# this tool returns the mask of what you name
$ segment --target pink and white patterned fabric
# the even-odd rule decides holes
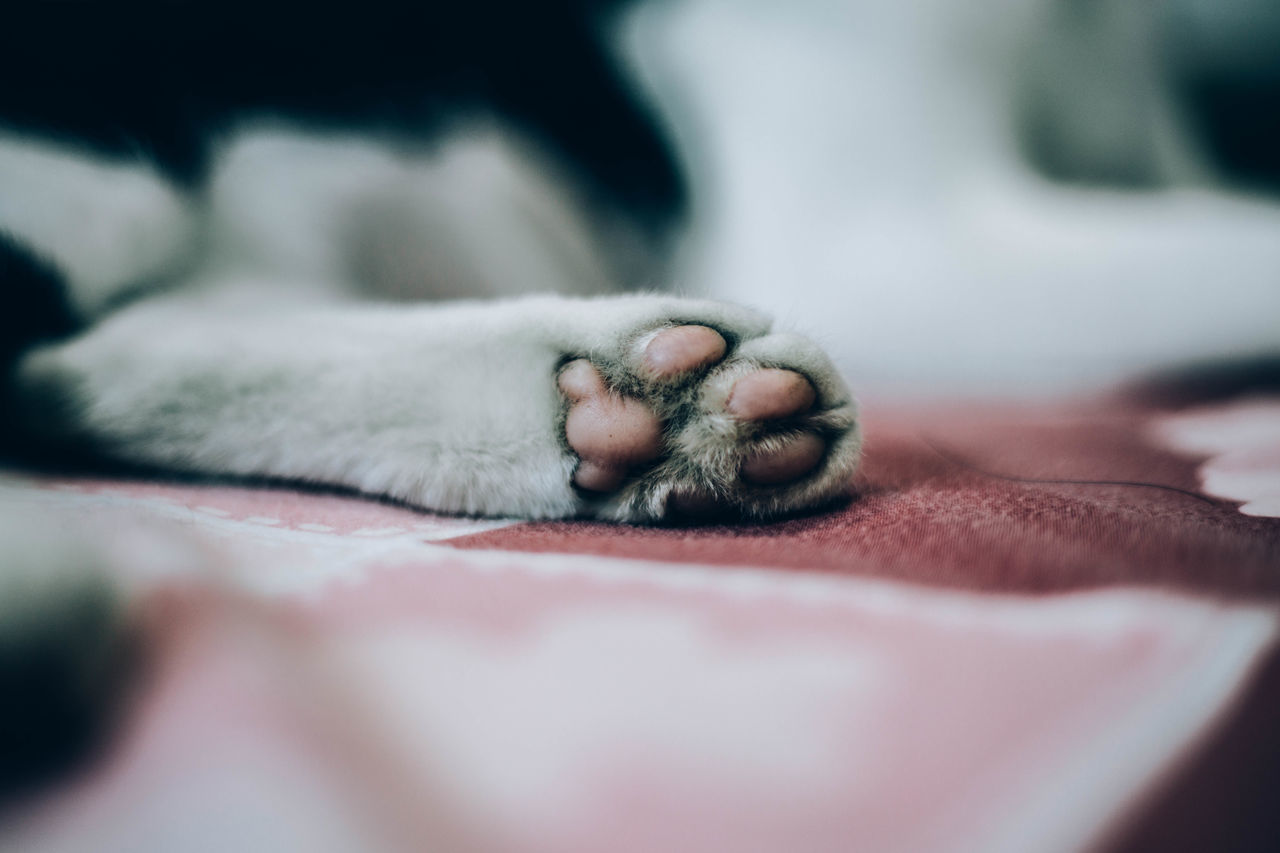
[[[74,778],[31,801],[0,824],[0,848],[31,851],[334,850],[635,851],[1011,851],[1263,849],[1277,827],[1273,798],[1280,769],[1280,666],[1275,653],[1280,601],[1280,519],[1270,510],[1280,449],[1280,401],[1264,399],[1171,413],[1110,401],[1084,405],[912,409],[867,405],[867,460],[854,502],[822,514],[761,526],[658,528],[446,518],[361,498],[287,489],[10,475],[0,481],[0,506],[41,506],[71,524],[108,525],[118,540],[123,574],[149,627],[153,663],[131,713],[104,756]]]

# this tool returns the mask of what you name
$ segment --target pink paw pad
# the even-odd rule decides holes
[[[564,437],[579,460],[573,479],[576,486],[596,493],[617,491],[635,469],[656,460],[664,453],[663,424],[659,416],[643,401],[610,390],[599,370],[586,359],[575,359],[562,369],[556,383],[569,404]],[[724,411],[740,422],[763,423],[804,415],[816,404],[817,392],[809,380],[796,371],[774,368],[758,368],[737,379],[724,402]],[[661,329],[638,351],[639,373],[650,381],[665,382],[708,368],[724,358],[729,348],[722,334],[706,326],[684,325]],[[779,485],[800,479],[817,467],[826,453],[826,441],[815,432],[803,432],[764,442],[752,452],[745,449],[740,470],[743,481],[760,486]]]
[[[695,369],[706,367],[719,361],[726,353],[727,345],[723,337],[716,331],[706,326],[686,325],[660,330],[645,346],[641,362],[653,377],[664,379],[680,375]]]
[[[816,399],[816,391],[805,377],[793,371],[771,368],[764,368],[744,376],[735,383],[726,404],[729,413],[742,420],[759,421],[772,420],[801,414],[811,408]]]
[[[825,454],[825,443],[817,434],[806,432],[787,438],[779,447],[766,451],[759,451],[750,455],[742,463],[741,474],[746,481],[759,485],[773,485],[790,482],[799,478],[814,468]]]
[[[581,460],[574,476],[575,484],[592,491],[613,491],[619,487],[632,467],[660,456],[662,448],[660,419],[640,400],[621,396],[609,391],[597,369],[584,359],[577,359],[561,370],[558,385],[571,404],[565,428],[567,442]]]

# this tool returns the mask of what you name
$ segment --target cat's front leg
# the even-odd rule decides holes
[[[127,309],[75,342],[35,352],[20,367],[20,396],[30,429],[92,444],[107,456],[161,468],[219,475],[265,476],[345,486],[442,511],[544,518],[584,515],[626,521],[656,521],[675,513],[715,509],[749,517],[764,517],[821,503],[846,491],[860,443],[851,398],[827,359],[798,337],[768,334],[768,324],[752,312],[724,304],[662,297],[534,298],[495,302],[393,307],[347,305],[243,313],[233,303],[187,296]]]

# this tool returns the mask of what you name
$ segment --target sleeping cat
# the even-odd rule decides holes
[[[213,475],[261,476],[345,486],[435,510],[543,518],[587,515],[623,521],[657,521],[678,510],[720,505],[748,517],[767,516],[828,500],[846,488],[858,452],[850,395],[820,352],[801,338],[769,333],[769,323],[752,311],[716,303],[653,295],[588,298],[555,294],[465,302],[387,303],[385,278],[366,283],[365,272],[395,264],[396,296],[404,296],[404,281],[418,281],[418,299],[430,300],[438,276],[449,289],[456,268],[491,292],[516,292],[525,284],[585,289],[593,271],[602,268],[566,204],[511,154],[502,136],[464,134],[423,160],[392,155],[374,144],[262,134],[243,135],[224,155],[203,208],[194,209],[167,184],[135,168],[123,173],[43,149],[22,152],[12,140],[0,154],[0,165],[37,162],[52,175],[83,172],[65,200],[43,187],[43,204],[80,209],[82,220],[113,233],[96,246],[84,240],[59,256],[59,232],[38,243],[57,267],[92,271],[63,277],[70,304],[92,323],[80,334],[30,350],[17,363],[10,394],[18,432],[56,452],[65,445],[148,468]],[[351,160],[364,160],[358,186],[289,186],[291,165],[308,156],[341,173]],[[291,208],[311,220],[288,245],[271,229],[245,234],[269,206]],[[110,309],[149,271],[127,261],[160,258],[185,270],[163,274],[155,292]],[[454,192],[474,218],[428,231],[449,216]],[[376,246],[377,262],[358,265],[364,238]],[[462,243],[480,253],[450,258]],[[433,256],[446,259],[443,272],[429,265]]]
[[[541,518],[584,516],[641,523],[710,510],[755,519],[822,504],[846,491],[860,447],[853,402],[830,362],[803,338],[772,333],[765,317],[731,305],[659,295],[619,295],[638,276],[657,286],[658,253],[681,195],[661,137],[605,58],[592,5],[570,2],[529,13],[502,4],[424,14],[390,7],[359,20],[293,17],[278,8],[241,20],[235,7],[202,11],[176,69],[130,54],[112,67],[122,49],[156,52],[157,17],[169,5],[129,4],[129,14],[75,6],[98,28],[70,56],[86,73],[38,71],[2,97],[9,128],[0,135],[0,215],[8,290],[42,288],[68,309],[53,325],[76,333],[8,344],[13,363],[8,390],[9,433],[58,457],[72,451],[151,470],[282,479],[346,487],[439,511]],[[10,32],[4,75],[37,58],[45,11]],[[123,140],[153,157],[109,155]],[[424,67],[406,72],[404,50],[425,54]],[[238,57],[237,69],[218,69],[212,50]],[[497,34],[485,11],[507,22]]]

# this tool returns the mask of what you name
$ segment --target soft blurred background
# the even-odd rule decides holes
[[[686,242],[678,284],[682,289],[757,304],[822,340],[864,395],[1039,395],[1086,390],[1166,366],[1263,356],[1280,350],[1280,4],[1271,0],[791,0],[654,0],[635,8],[620,31],[623,53],[668,121],[692,180],[695,228]]]

